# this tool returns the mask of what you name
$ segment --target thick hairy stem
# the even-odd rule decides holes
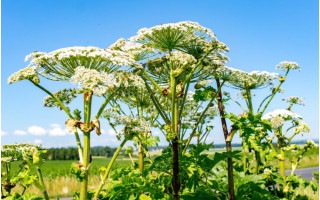
[[[85,174],[84,179],[82,183],[80,195],[80,200],[87,200],[88,179],[89,172],[90,154],[90,132],[92,131],[84,131],[84,154],[83,163],[85,170]],[[90,126],[91,106],[92,96],[92,92],[85,92],[84,95],[84,117],[85,121],[84,122],[87,128]]]
[[[280,167],[281,176],[284,182],[286,183],[285,167],[284,161],[285,157],[285,155],[283,149],[281,147],[280,154],[281,152],[280,156],[281,154]]]
[[[88,169],[90,158],[90,132],[85,132],[84,135],[84,164],[83,162],[85,169],[85,175],[84,179],[82,183],[80,197],[81,200],[87,200],[87,196],[88,178],[89,171]]]
[[[144,169],[144,155],[143,151],[142,144],[143,143],[139,142],[139,169],[142,170]]]
[[[176,134],[175,138],[172,142],[173,160],[173,178],[172,183],[173,187],[174,199],[179,200],[180,198],[180,189],[179,170],[179,142],[178,129],[177,124],[178,126],[177,113],[176,94],[176,85],[177,85],[175,77],[171,76],[171,80],[172,98],[172,108],[171,112],[172,120],[171,118],[172,124],[172,131]]]
[[[120,151],[125,144],[127,140],[125,139],[124,139],[114,154],[110,162],[102,179],[102,182],[101,182],[99,187],[95,193],[94,197],[95,199],[99,197],[98,196],[108,177],[111,169]]]
[[[234,192],[234,186],[233,169],[233,161],[231,156],[229,156],[228,159],[228,180],[229,194],[229,198],[230,200],[234,200],[235,199]],[[228,153],[231,153],[232,151],[231,145],[231,141],[226,141],[226,148]]]
[[[37,167],[38,168],[36,168],[39,180],[40,185],[42,186],[42,191],[40,192],[42,192],[45,199],[48,200],[49,200],[49,196],[48,194],[44,183],[41,169]]]
[[[242,141],[243,143],[242,142],[243,146],[242,144],[243,147],[243,169],[246,174],[247,170],[247,152],[248,148],[244,140]]]
[[[175,200],[179,200],[180,198],[180,194],[179,196],[180,191],[180,187],[179,172],[179,144],[177,136],[172,143],[173,153],[173,180],[172,182],[174,194],[174,198]]]
[[[228,131],[226,121],[224,117],[224,107],[222,101],[222,95],[221,91],[222,90],[218,91],[218,105],[220,116],[223,132],[225,137],[226,143],[227,152],[232,152],[231,144],[231,140],[227,140],[228,136]],[[235,200],[234,187],[233,168],[233,164],[232,157],[228,157],[228,179],[229,195],[229,199],[231,200]],[[218,88],[220,88],[220,80],[218,79],[216,79],[216,83]]]
[[[260,156],[260,152],[256,151],[254,151],[255,155],[255,159],[256,163],[255,170],[256,174],[259,174],[260,168],[261,159]]]

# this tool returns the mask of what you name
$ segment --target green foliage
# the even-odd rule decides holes
[[[213,98],[216,91],[217,90],[212,87],[213,86],[210,86],[206,87],[202,90],[199,89],[195,91],[195,95],[194,93],[193,97],[196,102],[203,101],[211,100]]]
[[[74,162],[74,164],[73,162],[70,169],[70,173],[76,176],[77,181],[82,182],[84,180],[85,176],[85,170],[83,166],[81,166],[78,164]]]

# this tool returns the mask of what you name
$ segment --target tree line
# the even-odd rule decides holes
[[[78,149],[75,147],[69,147],[67,148],[50,148],[46,149],[47,151],[44,157],[47,160],[79,160]],[[90,150],[91,155],[94,156],[99,156],[112,157],[114,153],[116,150],[116,148],[112,148],[107,146],[99,146],[95,147],[92,147]]]

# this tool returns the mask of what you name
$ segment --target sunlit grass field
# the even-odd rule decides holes
[[[80,183],[76,181],[75,177],[69,173],[71,164],[77,161],[65,160],[49,160],[44,163],[42,167],[43,174],[47,188],[50,197],[68,197],[72,196],[75,191],[79,191],[80,187]],[[97,188],[100,182],[100,176],[98,170],[101,167],[106,167],[112,158],[98,157],[93,157],[92,162],[90,166],[89,185],[89,189]],[[312,149],[308,152],[304,156],[298,168],[302,168],[318,166],[319,162],[319,147]],[[123,156],[119,156],[111,169],[115,169],[127,166],[131,164],[131,160],[128,158]],[[302,195],[307,195],[311,199],[319,199],[314,197],[318,197],[318,193],[314,194],[310,188],[305,189],[301,188],[296,192]],[[291,165],[290,159],[294,159],[294,153],[287,152],[286,167],[289,170]],[[25,191],[28,193],[35,193],[41,195],[39,191],[36,187],[32,186]],[[213,157],[215,152],[219,152],[226,151],[222,148],[220,149],[211,149],[205,153],[207,153],[212,155]],[[158,151],[153,151],[151,154],[151,158],[154,158],[162,152]],[[13,171],[17,171],[19,163],[17,162],[12,164]],[[18,186],[12,191],[20,191],[23,189]],[[241,146],[236,148],[233,148],[233,150],[241,150]],[[134,160],[136,161],[138,155],[133,155]],[[273,165],[278,165],[278,161],[274,161]],[[34,173],[35,173],[35,169],[31,169]],[[253,159],[253,155],[251,155]]]

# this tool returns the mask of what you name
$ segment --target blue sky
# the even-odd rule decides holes
[[[31,0],[27,1],[5,0],[2,3],[2,35],[1,92],[1,116],[2,144],[18,142],[31,142],[40,143],[46,146],[70,146],[75,144],[73,135],[65,133],[64,123],[67,118],[63,111],[42,107],[42,100],[46,95],[26,81],[7,86],[7,78],[13,73],[28,65],[24,61],[24,56],[36,50],[48,52],[60,48],[72,46],[94,46],[105,48],[121,37],[128,38],[136,34],[139,29],[165,23],[184,21],[195,21],[213,30],[219,40],[227,44],[230,49],[228,55],[231,60],[227,65],[247,71],[255,70],[276,72],[275,67],[278,63],[285,60],[298,62],[301,67],[301,72],[292,71],[284,85],[285,93],[277,96],[268,111],[280,108],[285,108],[285,103],[281,99],[290,96],[300,96],[307,102],[306,106],[297,106],[293,110],[303,116],[305,121],[311,126],[311,133],[303,137],[307,139],[318,139],[319,121],[319,31],[318,10],[319,6],[317,0],[304,1],[300,0],[280,1],[276,0],[254,1],[239,1],[235,0],[225,1],[158,1],[81,1],[77,0],[59,1],[44,0],[40,1]],[[100,137],[93,135],[92,140],[92,145],[106,145],[113,146],[117,144],[115,137],[105,121],[102,127],[105,131]],[[215,143],[224,143],[220,125],[216,123],[216,131],[210,136]],[[66,84],[53,85],[46,81],[42,84],[54,92]],[[265,91],[256,91],[256,98],[260,99],[265,95]],[[228,110],[237,113],[239,109],[231,105]],[[240,142],[239,138],[235,136],[234,143]],[[75,106],[79,105],[80,101],[76,101]],[[161,144],[166,144],[164,139]]]

